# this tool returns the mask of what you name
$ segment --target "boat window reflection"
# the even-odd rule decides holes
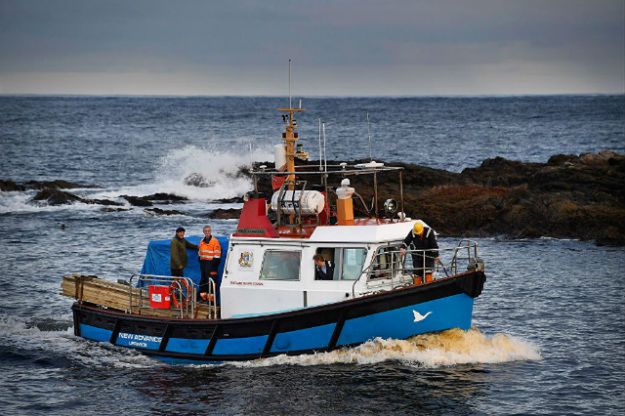
[[[343,251],[342,280],[354,280],[358,279],[362,272],[365,259],[367,254],[367,250],[363,248],[344,248]]]
[[[260,279],[265,280],[299,280],[299,274],[301,254],[301,251],[268,250],[265,253],[261,270]]]

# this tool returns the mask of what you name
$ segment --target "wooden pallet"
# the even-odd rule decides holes
[[[143,315],[166,318],[181,318],[180,309],[155,309],[149,307],[148,296],[145,289],[136,288],[126,285],[101,279],[96,276],[88,275],[73,274],[64,276],[61,285],[61,294],[75,299],[79,301],[99,306],[105,308],[138,315]],[[211,319],[210,307],[205,304],[196,304],[193,316],[184,316],[184,318],[203,319]]]

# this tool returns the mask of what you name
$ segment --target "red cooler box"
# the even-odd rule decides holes
[[[169,309],[171,302],[170,290],[169,286],[149,285],[148,287],[148,291],[150,302],[150,307],[157,309]]]

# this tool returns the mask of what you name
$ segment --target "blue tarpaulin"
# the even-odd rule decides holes
[[[149,242],[143,266],[141,270],[141,274],[146,274],[167,276],[171,275],[170,264],[170,239],[166,240],[154,240]],[[184,276],[192,279],[197,286],[200,280],[200,276],[199,260],[197,250],[191,250],[187,249],[188,260],[186,268],[184,270]],[[228,236],[214,236],[220,242],[222,253],[221,258],[222,260],[219,266],[217,279],[216,283],[218,287],[220,286],[228,248]],[[191,243],[198,245],[203,236],[190,236],[185,238]]]

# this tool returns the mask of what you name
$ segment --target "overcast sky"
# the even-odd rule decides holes
[[[625,93],[625,0],[462,0],[398,1],[394,0],[280,1],[269,0],[183,1],[106,1],[72,0],[60,1],[0,0],[0,94],[27,93],[199,95],[286,95],[288,58],[293,58],[293,92],[297,95],[462,95],[588,93]]]

